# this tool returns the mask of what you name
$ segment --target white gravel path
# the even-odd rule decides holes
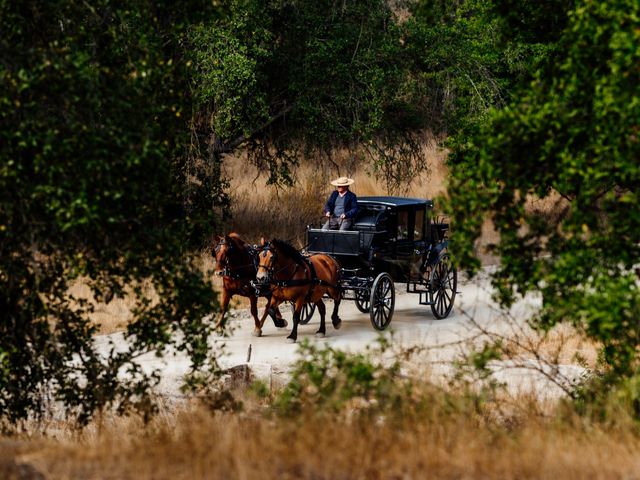
[[[439,320],[434,319],[429,306],[418,305],[418,295],[406,293],[404,284],[396,284],[395,312],[390,327],[382,335],[393,336],[393,345],[400,347],[424,346],[428,350],[414,361],[413,367],[428,370],[432,376],[450,373],[452,361],[469,349],[469,342],[477,341],[482,329],[508,336],[526,326],[525,320],[540,307],[540,299],[531,297],[513,307],[510,313],[513,321],[505,321],[504,313],[497,309],[492,300],[487,270],[472,281],[460,281],[453,311],[447,319]],[[252,349],[248,365],[255,376],[269,382],[282,382],[288,369],[298,357],[298,345],[285,342],[291,328],[277,329],[269,319],[263,329],[263,337],[257,338],[252,335],[254,326],[248,310],[237,310],[228,318],[233,332],[229,337],[215,336],[211,340],[213,346],[224,344],[225,355],[218,360],[224,368],[247,364],[248,350]],[[530,391],[541,397],[557,397],[563,391],[550,378],[572,381],[584,374],[584,369],[573,365],[563,365],[552,368],[533,364],[529,360],[521,364],[513,361],[492,363],[496,379],[515,391]],[[361,351],[375,343],[380,333],[372,327],[368,314],[360,313],[352,301],[343,301],[339,312],[342,322],[341,330],[335,330],[328,319],[326,337],[317,339],[314,334],[320,324],[317,311],[309,324],[299,326],[298,341],[307,338],[316,343],[351,351]],[[188,370],[189,363],[184,355],[178,354],[159,358],[151,354],[139,360],[145,369],[160,369],[163,374],[158,393],[177,398],[182,377]],[[97,337],[97,343],[106,349],[111,341],[121,344],[122,338],[116,334]],[[333,305],[327,300],[327,312],[331,312]],[[285,318],[290,320],[291,314],[284,309]]]

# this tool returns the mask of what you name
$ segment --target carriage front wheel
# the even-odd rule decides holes
[[[371,290],[370,305],[370,317],[373,327],[378,330],[384,330],[389,324],[393,316],[395,303],[395,293],[393,280],[388,273],[380,273],[373,282]]]
[[[370,308],[371,292],[369,289],[355,290],[355,303],[357,308],[363,313],[370,313]]]
[[[457,273],[455,268],[452,264],[448,253],[444,253],[438,260],[436,264],[432,267],[429,278],[429,291],[431,308],[434,316],[438,319],[446,318],[452,310],[457,288]]]

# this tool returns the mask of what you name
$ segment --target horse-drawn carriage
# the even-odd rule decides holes
[[[234,235],[218,238],[215,250],[218,274],[225,277],[221,323],[228,302],[231,285],[237,285],[235,293],[252,298],[252,313],[256,324],[255,335],[261,335],[264,322],[270,311],[277,327],[286,325],[282,319],[276,318],[276,307],[285,300],[294,304],[294,324],[289,340],[296,341],[298,324],[308,323],[317,307],[320,314],[320,328],[317,333],[325,335],[325,307],[322,299],[328,296],[334,300],[334,309],[331,316],[334,327],[339,328],[338,306],[342,300],[353,300],[360,311],[369,314],[373,327],[383,331],[392,320],[395,304],[395,283],[405,282],[407,292],[419,294],[419,304],[430,306],[434,316],[439,319],[447,317],[452,310],[457,288],[457,275],[447,252],[448,224],[433,218],[433,204],[430,200],[396,197],[359,197],[358,202],[359,210],[350,231],[326,230],[308,227],[307,232],[307,246],[301,253],[287,243],[276,239],[253,248]],[[256,296],[268,296],[269,301],[262,318],[257,320]]]
[[[448,224],[432,218],[433,204],[430,200],[396,197],[362,197],[358,199],[359,211],[349,232],[308,228],[306,251],[310,254],[325,253],[337,259],[343,269],[340,283],[343,299],[353,300],[360,312],[369,313],[373,327],[383,331],[390,323],[393,315],[395,302],[395,282],[406,283],[406,292],[419,294],[419,304],[430,306],[434,316],[439,319],[447,317],[452,310],[457,288],[457,275],[447,252],[448,242],[447,238]],[[306,324],[313,313],[314,306],[308,303],[299,321]]]

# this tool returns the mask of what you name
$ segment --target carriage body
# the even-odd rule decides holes
[[[457,277],[446,252],[448,224],[433,218],[433,201],[413,198],[376,196],[358,198],[359,211],[349,231],[324,230],[316,228],[307,228],[307,249],[308,254],[321,253],[331,255],[339,262],[342,268],[341,285],[344,299],[353,300],[361,311],[370,313],[374,327],[383,330],[391,320],[395,299],[394,282],[404,282],[408,292],[419,294],[419,304],[430,305],[436,318],[444,318],[450,313],[457,288]],[[382,294],[386,298],[378,298]]]

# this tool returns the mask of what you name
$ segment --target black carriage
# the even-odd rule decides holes
[[[369,313],[374,329],[383,330],[391,323],[395,304],[395,282],[406,283],[407,292],[419,294],[419,304],[430,306],[434,316],[439,319],[447,317],[452,310],[457,288],[457,274],[447,251],[448,241],[447,236],[448,224],[433,217],[433,201],[421,199],[379,196],[379,197],[358,197],[359,212],[353,223],[352,230],[346,231],[324,230],[316,228],[307,228],[307,250],[309,254],[320,253],[329,254],[339,262],[342,268],[341,286],[343,299],[355,301],[357,308],[364,313]],[[301,316],[301,323],[307,323],[312,315],[316,305],[308,304]]]

